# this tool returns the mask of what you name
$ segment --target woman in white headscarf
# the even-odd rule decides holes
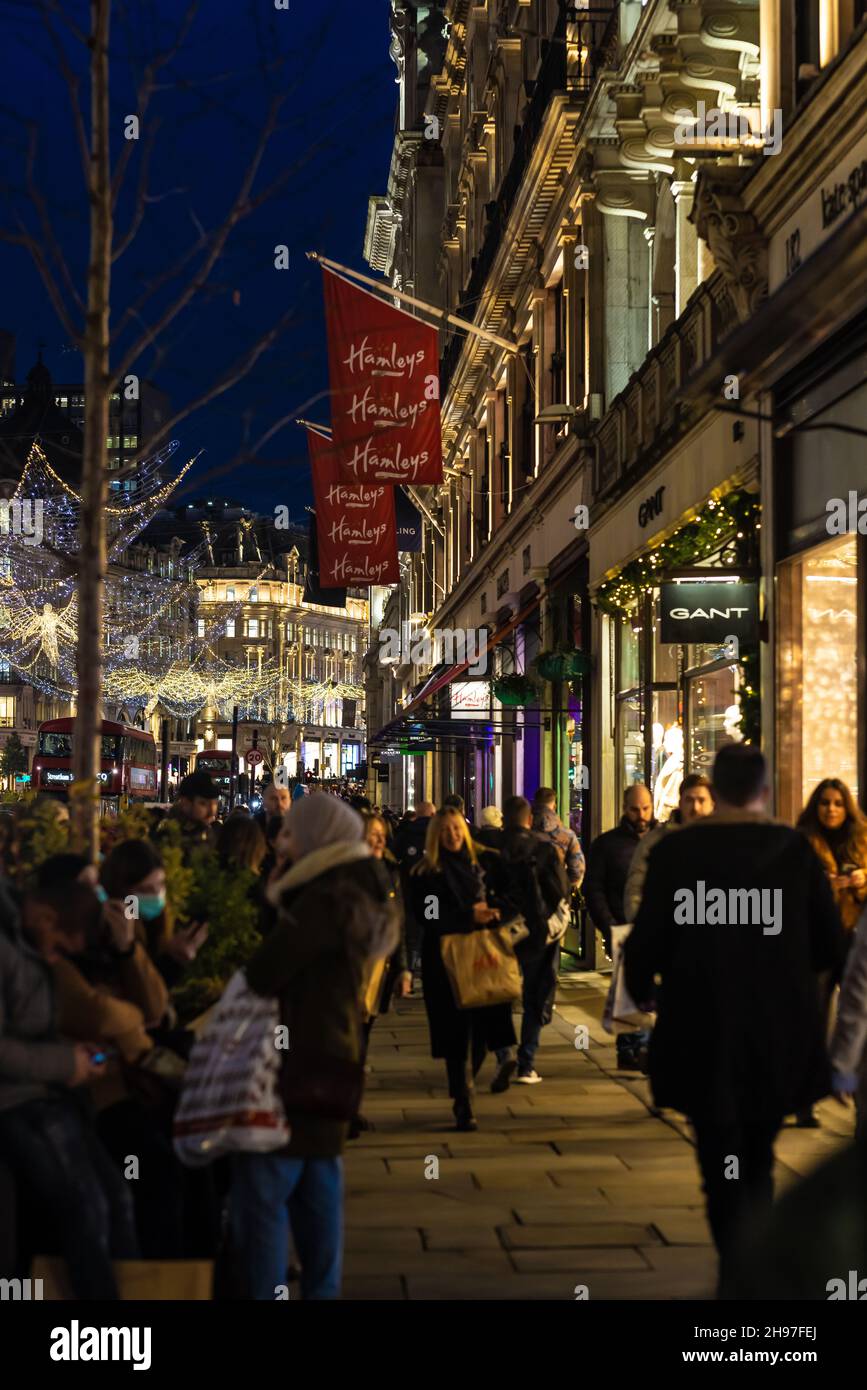
[[[292,1138],[284,1150],[269,1154],[242,1154],[237,1157],[230,1203],[230,1239],[242,1296],[273,1302],[276,1289],[285,1284],[290,1230],[302,1267],[301,1288],[304,1299],[332,1299],[340,1296],[342,1256],[343,1196],[342,1153],[350,1120],[358,1113],[363,1078],[360,996],[370,962],[390,955],[400,936],[389,878],[363,838],[363,823],[359,814],[337,797],[316,791],[291,805],[280,836],[291,867],[268,885],[267,896],[277,911],[277,923],[245,970],[253,991],[278,998],[289,1041],[281,1056],[281,1087]]]

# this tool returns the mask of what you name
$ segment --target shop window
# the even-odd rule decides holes
[[[840,777],[858,797],[858,716],[857,675],[859,612],[856,538],[847,536],[812,550],[782,565],[779,572],[779,701],[778,722],[779,812],[785,820],[795,820],[818,782],[827,777]]]
[[[11,728],[15,725],[15,696],[0,696],[0,727]]]
[[[740,741],[742,712],[738,697],[743,684],[742,666],[728,659],[719,644],[663,644],[660,638],[660,590],[647,591],[633,610],[616,621],[616,743],[619,784],[618,796],[632,783],[643,782],[650,786],[657,820],[666,821],[677,806],[680,784],[687,772],[710,772],[717,749],[725,742]]]

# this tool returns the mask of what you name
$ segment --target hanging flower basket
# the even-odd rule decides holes
[[[495,697],[501,704],[509,706],[523,706],[534,703],[539,697],[539,690],[535,681],[529,676],[518,674],[512,674],[499,677],[493,683],[493,693]]]
[[[590,658],[587,653],[577,650],[549,651],[541,653],[535,660],[535,669],[542,678],[549,681],[562,680],[573,680],[588,673],[590,669]]]

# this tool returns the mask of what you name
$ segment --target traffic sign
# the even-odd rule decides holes
[[[245,751],[245,758],[248,764],[253,768],[264,761],[264,756],[261,750],[254,748],[250,748]]]

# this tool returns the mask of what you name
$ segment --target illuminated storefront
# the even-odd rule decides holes
[[[860,354],[853,372],[852,349],[867,347],[867,323],[862,323],[857,338],[833,342],[775,389],[775,411],[782,418],[794,417],[809,428],[794,431],[778,445],[775,469],[778,502],[777,597],[777,789],[779,814],[795,821],[817,783],[828,776],[843,779],[863,805],[867,789],[865,722],[867,718],[867,645],[864,635],[867,585],[867,535],[858,533],[859,521],[867,531],[867,518],[857,510],[863,499],[867,513],[867,471],[863,462],[867,435],[867,386],[847,390],[863,373]]]
[[[593,689],[593,827],[606,828],[617,821],[626,787],[639,782],[650,787],[657,819],[665,822],[677,805],[681,780],[689,772],[710,773],[718,747],[729,741],[760,741],[760,652],[764,623],[759,569],[761,513],[756,487],[758,439],[752,427],[739,434],[741,466],[732,470],[731,422],[715,417],[611,509],[590,537],[590,594],[596,617],[592,648],[597,653]]]

